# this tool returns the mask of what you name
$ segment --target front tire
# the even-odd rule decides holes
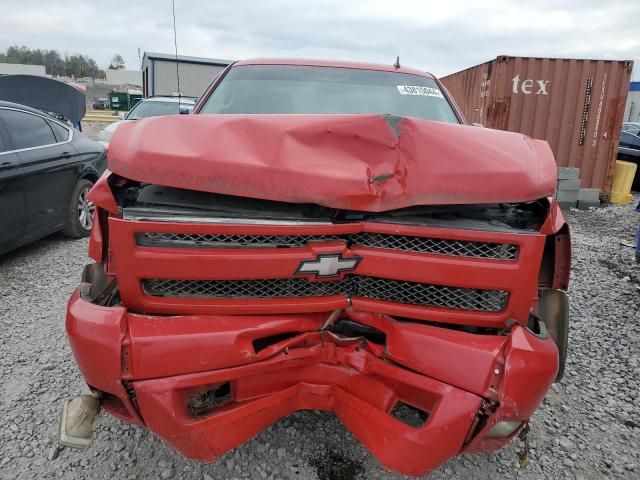
[[[63,234],[72,238],[81,238],[89,236],[91,229],[95,207],[93,203],[86,198],[93,184],[89,179],[82,179],[77,182],[71,197],[68,214],[68,226],[61,230]]]

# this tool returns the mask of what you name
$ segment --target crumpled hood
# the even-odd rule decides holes
[[[418,205],[501,203],[529,201],[553,195],[556,183],[556,164],[548,143],[519,134],[475,127],[385,115],[197,115],[150,118],[120,125],[113,136],[108,153],[109,169],[116,174],[136,181],[179,188],[294,203],[314,203],[334,208],[377,212]]]

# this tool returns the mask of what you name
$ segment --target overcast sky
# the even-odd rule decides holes
[[[239,59],[264,56],[331,58],[390,63],[400,54],[401,64],[430,71],[439,76],[489,60],[501,54],[531,56],[636,60],[633,79],[640,80],[640,0],[540,0],[536,1],[474,0],[465,1],[445,0],[372,0],[368,1],[346,0],[176,0],[178,48],[180,54],[227,59]],[[115,53],[123,54],[128,69],[139,69],[138,50],[173,53],[171,0],[1,0],[0,29],[0,50],[16,45],[86,54],[94,58],[104,69]]]

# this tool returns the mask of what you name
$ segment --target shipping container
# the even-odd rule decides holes
[[[618,145],[633,61],[588,60],[498,56],[496,59],[444,77],[440,79],[455,99],[469,123],[477,123],[486,127],[523,133],[548,142],[559,166],[579,167],[582,187],[602,189],[602,200],[609,200]]]

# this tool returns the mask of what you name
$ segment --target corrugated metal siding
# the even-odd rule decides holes
[[[493,63],[489,62],[462,71],[457,73],[455,82],[444,83],[455,99],[462,98],[469,99],[467,109],[462,110],[468,123],[472,123],[485,124],[486,106],[486,100],[490,84],[489,80],[492,72]],[[459,104],[462,109],[463,104]]]
[[[180,87],[182,95],[188,96],[199,97],[219,72],[226,67],[220,66],[185,63],[179,63]],[[154,64],[153,69],[153,80],[155,88],[153,95],[169,95],[178,91],[176,75],[176,63],[167,61],[157,60],[153,60]]]
[[[453,74],[440,79],[456,100],[468,121],[480,123],[487,127],[523,133],[549,142],[559,166],[574,166],[580,168],[583,187],[600,188],[606,196],[610,192],[620,130],[633,62],[514,57],[501,56],[494,60]]]

